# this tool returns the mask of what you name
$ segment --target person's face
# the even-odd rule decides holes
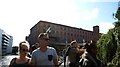
[[[78,43],[77,42],[72,45],[77,48],[78,47]]]
[[[44,36],[40,39],[39,44],[40,42],[40,47],[45,46],[47,46],[49,41],[49,37],[48,36]]]
[[[22,44],[21,47],[20,51],[20,55],[22,55],[27,56],[27,55],[29,51],[28,47],[24,44]]]

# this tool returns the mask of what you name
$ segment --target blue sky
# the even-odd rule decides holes
[[[108,28],[113,27],[112,24],[115,20],[113,18],[112,14],[116,12],[118,5],[118,3],[116,2],[86,2],[81,4],[84,4],[82,5],[79,3],[77,3],[80,8],[78,9],[82,8],[82,10],[87,11],[84,13],[90,13],[86,15],[88,16],[85,16],[85,20],[82,21],[85,22],[81,25],[84,26],[81,28],[88,29],[92,30],[92,26],[95,25],[99,25],[100,27],[100,32],[102,33],[106,33],[108,29]],[[86,19],[87,18],[89,19]]]
[[[0,0],[0,28],[4,30],[7,33],[13,36],[13,45],[18,45],[18,43],[24,40],[25,40],[25,36],[28,36],[30,32],[30,28],[35,25],[35,24],[41,20],[47,21],[60,24],[66,25],[74,27],[81,28],[92,31],[93,26],[98,25],[100,26],[100,32],[102,33],[106,33],[110,28],[114,27],[113,24],[116,20],[114,20],[112,14],[115,13],[118,7],[118,0]]]

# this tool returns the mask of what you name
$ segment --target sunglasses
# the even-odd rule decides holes
[[[20,49],[23,51],[29,52],[29,50],[27,49]]]

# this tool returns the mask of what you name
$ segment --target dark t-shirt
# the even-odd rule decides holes
[[[81,58],[80,65],[82,67],[105,67],[105,66],[102,62],[102,61],[97,58],[97,57],[93,55],[92,56],[89,52],[85,58]]]
[[[13,58],[13,62],[12,65],[8,66],[11,67],[30,67],[29,63],[28,65],[30,59],[28,59],[28,61],[24,63],[20,64],[17,64],[16,61],[17,58]]]
[[[79,58],[80,60],[79,55],[79,54],[76,48],[71,46],[70,45],[67,49],[66,54],[66,56],[68,56],[69,61],[75,63],[79,62]]]

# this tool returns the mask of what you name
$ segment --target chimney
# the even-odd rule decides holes
[[[97,25],[95,26],[93,26],[93,32],[99,33],[99,26]]]

